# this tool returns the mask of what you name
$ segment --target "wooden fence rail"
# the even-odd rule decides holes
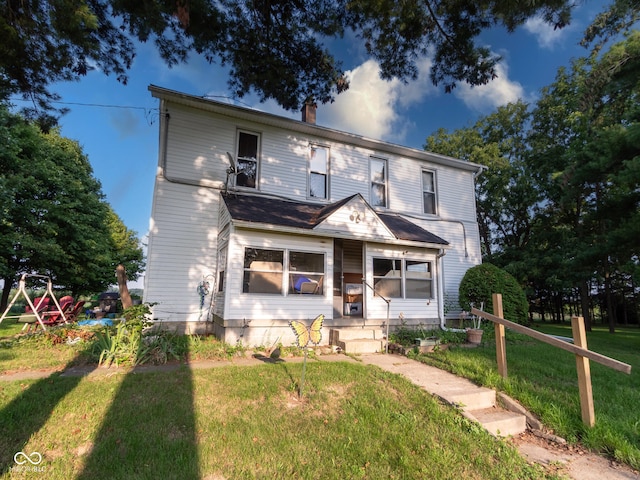
[[[570,343],[510,321],[503,318],[502,307],[502,296],[498,294],[493,294],[494,315],[472,307],[471,313],[494,323],[496,343],[496,353],[499,372],[503,378],[507,378],[506,345],[504,331],[505,327],[561,349],[572,353],[576,356],[576,360],[582,419],[585,424],[591,427],[595,424],[595,420],[589,362],[591,360],[613,369],[627,374],[631,374],[631,366],[627,364],[587,349],[586,336],[583,317],[572,317],[572,328],[574,344]]]

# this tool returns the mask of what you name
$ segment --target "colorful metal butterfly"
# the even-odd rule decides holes
[[[300,348],[305,348],[310,342],[316,345],[320,343],[322,336],[322,327],[324,319],[324,315],[320,313],[313,321],[308,328],[304,323],[294,320],[290,321],[290,325],[296,335],[297,343]]]

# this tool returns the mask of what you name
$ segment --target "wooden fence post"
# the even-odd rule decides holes
[[[504,325],[498,323],[494,323],[494,328],[496,343],[496,352],[498,371],[501,376],[506,379],[507,375],[506,346],[505,333],[505,329]],[[498,293],[494,293],[492,296],[494,315],[500,318],[504,318],[503,313],[502,295]]]
[[[595,423],[595,417],[589,359],[580,355],[576,354],[576,361],[582,420],[586,426],[593,427]],[[587,349],[587,345],[586,334],[583,317],[572,317],[571,320],[574,344],[579,347]]]

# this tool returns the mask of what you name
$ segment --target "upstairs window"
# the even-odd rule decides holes
[[[319,146],[310,146],[309,173],[309,197],[324,199],[328,199],[328,190],[329,152],[328,148]]]
[[[256,188],[257,182],[258,169],[259,135],[247,132],[241,131],[238,134],[237,159],[238,165],[236,179],[236,186],[252,188]]]
[[[435,174],[433,171],[428,171],[424,170],[422,173],[423,206],[423,211],[427,214],[431,214],[435,215],[437,213],[436,206]]]
[[[370,167],[371,189],[370,202],[372,206],[387,207],[387,185],[388,175],[387,160],[373,157],[370,160]]]

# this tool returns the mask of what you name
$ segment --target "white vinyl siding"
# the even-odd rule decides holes
[[[403,284],[406,280],[407,273],[402,271],[406,266],[406,260],[413,262],[427,262],[433,267],[436,261],[437,251],[411,247],[392,246],[368,242],[365,246],[366,270],[366,281],[371,286],[387,293],[391,299],[389,306],[389,314],[393,324],[397,322],[400,315],[409,322],[413,320],[433,323],[437,323],[438,319],[437,285],[431,285],[432,293],[431,298],[406,298],[402,290],[407,288]],[[372,319],[385,319],[387,315],[387,303],[368,287],[365,291],[366,317]],[[382,259],[384,263],[377,266],[391,266],[395,267],[383,271],[375,266],[376,259]],[[380,284],[381,280],[385,284]]]
[[[167,321],[181,320],[194,321],[201,319],[202,314],[197,286],[202,279],[215,273],[217,258],[217,236],[219,192],[216,190],[171,183],[158,178],[156,182],[150,229],[144,292],[145,302],[156,303],[153,309],[154,318]]]
[[[406,218],[449,242],[450,247],[440,262],[435,262],[435,252],[419,249],[403,258],[403,248],[383,245],[390,237],[381,225],[368,218],[357,223],[349,218],[354,212],[342,211],[325,223],[340,237],[370,241],[375,228],[377,256],[430,261],[434,268],[433,275],[442,275],[444,286],[433,278],[433,299],[404,299],[391,303],[392,319],[402,313],[407,318],[437,317],[437,295],[440,288],[451,296],[457,296],[458,284],[467,269],[481,262],[479,239],[475,213],[474,172],[424,155],[407,148],[400,154],[396,148],[374,148],[321,127],[310,127],[305,131],[275,126],[250,111],[227,115],[210,112],[166,100],[162,102],[163,117],[160,138],[159,174],[156,180],[151,218],[145,287],[145,301],[158,303],[154,309],[155,318],[171,321],[204,321],[196,286],[207,275],[217,275],[218,242],[228,241],[225,289],[216,296],[215,312],[220,318],[241,325],[244,319],[256,322],[277,319],[314,319],[320,312],[332,319],[332,240],[327,238],[257,233],[234,230],[224,208],[219,219],[220,192],[224,190],[229,166],[227,151],[235,157],[238,152],[238,131],[259,134],[259,191],[300,201],[325,200],[309,196],[309,145],[321,145],[329,150],[327,201],[336,202],[358,192],[372,205],[370,158],[386,159],[386,204],[391,212],[405,214]],[[285,294],[273,303],[274,295],[242,294],[243,250],[246,246],[324,253],[326,262],[324,294],[311,299],[307,296]],[[424,213],[422,171],[435,172],[438,217]],[[366,290],[367,318],[386,318],[386,304]],[[372,269],[372,253],[366,253],[367,271]],[[440,263],[445,267],[442,273],[435,269]]]
[[[322,313],[328,318],[332,318],[332,298],[330,294],[333,283],[331,275],[325,276],[321,295],[306,295],[289,293],[289,284],[293,282],[288,273],[283,278],[283,289],[287,293],[277,295],[269,293],[243,293],[245,274],[245,249],[282,250],[285,263],[290,261],[290,252],[312,253],[322,255],[324,259],[323,274],[333,271],[332,242],[324,238],[284,235],[266,232],[236,229],[229,246],[227,278],[225,292],[227,296],[224,315],[226,325],[238,325],[245,319],[252,319],[251,327],[261,324],[273,325],[273,319],[290,320],[312,319]],[[307,272],[309,277],[313,277],[312,272]],[[320,278],[317,274],[314,278]]]

